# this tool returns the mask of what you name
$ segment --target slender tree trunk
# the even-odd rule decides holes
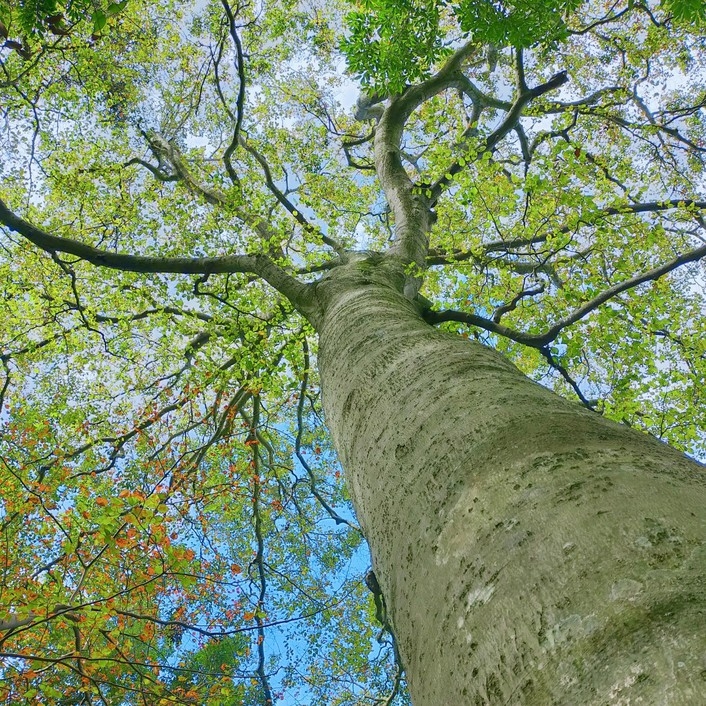
[[[434,329],[423,322],[414,304],[401,295],[400,277],[367,262],[337,271],[316,287],[325,313],[319,323],[321,376],[326,418],[347,477],[358,517],[371,546],[375,571],[384,593],[415,706],[515,705],[702,704],[706,696],[706,474],[703,467],[656,440],[612,422],[563,399],[527,379],[501,355],[481,345]]]

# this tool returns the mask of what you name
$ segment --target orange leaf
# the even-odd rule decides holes
[[[97,497],[95,501],[95,502],[98,506],[103,507],[107,506],[110,502],[108,500],[102,497]]]

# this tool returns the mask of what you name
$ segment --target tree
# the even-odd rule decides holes
[[[704,289],[705,45],[693,4],[462,3],[458,7],[401,0],[320,7],[283,0],[271,6],[133,1],[104,26],[107,40],[91,39],[96,17],[76,16],[70,33],[39,38],[30,58],[6,46],[2,60],[7,146],[2,162],[2,438],[1,690],[7,703],[294,703],[297,697],[316,703],[512,704],[697,703],[704,689],[706,493],[701,458],[706,427]],[[354,108],[348,107],[339,46],[363,85]],[[362,535],[371,547],[373,573],[356,558]]]

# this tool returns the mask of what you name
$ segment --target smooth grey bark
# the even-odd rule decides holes
[[[347,477],[357,514],[371,547],[375,571],[384,594],[415,706],[483,704],[651,704],[702,704],[706,688],[706,475],[703,467],[658,441],[600,417],[531,382],[501,355],[479,344],[436,330],[425,323],[415,305],[402,295],[404,277],[391,259],[355,262],[335,270],[315,286],[321,307],[319,364],[326,418]]]

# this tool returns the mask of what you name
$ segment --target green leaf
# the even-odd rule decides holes
[[[127,6],[129,0],[124,0],[121,2],[116,2],[112,3],[108,6],[106,10],[106,14],[111,17],[115,16],[121,13]]]
[[[99,34],[103,30],[107,23],[107,16],[102,10],[98,10],[93,13],[92,17],[93,23],[93,34]]]
[[[706,4],[701,0],[662,0],[662,7],[673,14],[674,18],[679,21],[689,23],[701,23],[706,22]]]

